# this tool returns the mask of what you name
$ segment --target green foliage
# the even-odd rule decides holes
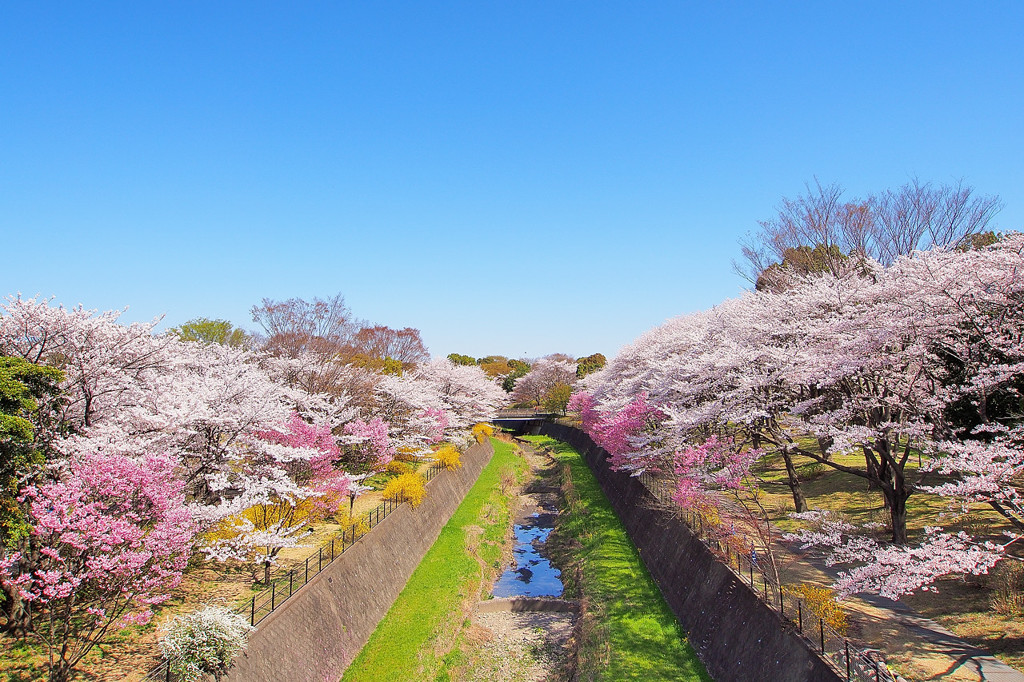
[[[28,474],[44,461],[44,455],[36,441],[39,424],[39,401],[56,394],[64,374],[56,368],[36,365],[21,358],[0,357],[0,544],[6,546],[25,536],[29,530],[17,500]]]
[[[21,358],[0,356],[0,439],[13,439],[24,443],[33,439],[33,428],[29,417],[38,410],[38,399],[56,392],[57,385],[64,376],[58,368],[36,365]]]
[[[471,366],[477,364],[477,360],[473,357],[456,353],[452,353],[447,356],[447,358],[457,365]]]
[[[545,410],[552,412],[559,412],[565,414],[567,405],[572,395],[572,389],[568,384],[562,383],[557,383],[548,390],[543,397],[542,403]]]
[[[597,353],[581,358],[577,362],[577,378],[582,378],[601,369],[606,365],[607,361],[606,357],[600,353]]]
[[[512,370],[509,359],[504,356],[499,356],[491,355],[483,358],[479,358],[477,362],[478,366],[490,377],[494,378],[499,377],[504,377],[509,374]]]
[[[754,288],[760,291],[773,289],[780,280],[780,275],[787,273],[801,275],[825,273],[831,270],[832,264],[848,260],[847,256],[834,244],[827,247],[822,244],[818,244],[813,249],[805,245],[784,249],[782,262],[770,265],[758,278]]]
[[[636,549],[593,475],[578,453],[568,445],[543,436],[528,436],[527,439],[552,451],[554,458],[563,465],[563,490],[567,503],[552,537],[558,539],[555,548],[563,576],[579,575],[579,582],[566,585],[591,605],[580,630],[578,680],[710,680],[694,651],[687,642],[678,623],[644,565]]]
[[[245,347],[249,344],[250,338],[243,329],[233,327],[231,322],[224,320],[216,320],[200,317],[188,321],[178,327],[171,328],[169,331],[183,341],[210,344],[215,343],[235,347]]]
[[[410,578],[405,587],[369,640],[345,672],[343,682],[391,680],[435,680],[446,664],[445,659],[457,633],[463,628],[462,605],[468,595],[476,594],[482,580],[480,564],[491,566],[500,565],[503,541],[511,520],[510,498],[500,485],[501,471],[509,466],[521,474],[527,468],[522,457],[509,443],[493,440],[494,455]]]
[[[993,231],[986,231],[988,232],[974,233],[966,236],[958,247],[959,251],[979,250],[996,243],[1003,239],[1004,235]]]
[[[383,366],[381,370],[383,374],[398,376],[402,376],[403,370],[403,363],[389,356],[383,359]]]
[[[528,374],[531,366],[526,363],[515,360],[510,360],[508,364],[513,369],[503,380],[502,387],[505,391],[511,393],[514,389],[515,384],[518,379]]]

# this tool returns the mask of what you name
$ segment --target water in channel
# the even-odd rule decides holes
[[[512,564],[497,580],[493,589],[493,596],[501,598],[514,597],[561,597],[563,590],[560,570],[554,567],[544,553],[546,541],[553,529],[557,507],[553,501],[538,499],[533,512],[522,518],[514,526],[515,543]]]

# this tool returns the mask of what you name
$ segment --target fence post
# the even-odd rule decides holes
[[[255,595],[253,595],[251,605],[251,618],[250,622],[251,626],[255,626]]]
[[[879,668],[877,659],[873,661],[875,676],[875,678],[876,682],[879,682],[880,678]]]
[[[824,629],[823,618],[819,617],[820,641],[822,655],[825,653],[824,634]]]
[[[292,596],[293,592],[293,577],[294,571],[293,569],[289,571],[289,597]]]
[[[272,593],[271,612],[276,608],[275,604],[276,594],[276,583],[272,581],[271,585],[272,589]]]
[[[166,673],[165,682],[171,682],[171,677],[170,660],[169,657],[166,661]]]
[[[309,557],[306,557],[305,562],[305,571],[304,584],[308,584],[308,575],[309,561]]]
[[[323,548],[322,545],[319,549],[318,556],[318,573],[323,570],[322,569],[323,553]]]
[[[762,575],[763,583],[764,600],[767,605],[768,602],[768,592],[767,579],[767,575],[764,574]]]
[[[798,599],[798,623],[801,634],[803,633],[803,629],[802,606],[802,600]]]
[[[335,558],[335,540],[332,536],[331,541],[331,559],[332,563]],[[344,529],[343,531],[343,548],[344,546]]]
[[[849,640],[845,638],[845,648],[846,666],[847,682],[850,682],[851,678],[851,668],[850,651]]]

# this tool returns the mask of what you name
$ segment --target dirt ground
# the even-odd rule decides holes
[[[462,678],[468,682],[539,682],[547,679],[564,665],[566,644],[573,629],[575,615],[571,613],[529,612],[506,612],[474,614],[472,626],[465,640],[472,645],[469,663]]]

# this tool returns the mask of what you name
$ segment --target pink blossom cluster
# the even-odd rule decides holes
[[[593,408],[593,398],[585,392],[575,394],[570,400],[569,409],[579,414],[585,430],[597,444],[609,453],[613,469],[639,473],[645,470],[659,470],[664,464],[663,452],[655,446],[658,422],[666,415],[649,401],[646,393],[640,393],[620,408],[602,412]]]
[[[382,419],[376,417],[367,422],[357,418],[347,423],[344,427],[345,434],[355,437],[359,441],[356,445],[357,450],[360,454],[363,461],[370,464],[374,468],[382,468],[394,458],[395,450],[389,439],[388,426]]]
[[[714,498],[709,494],[712,490],[722,489],[735,490],[744,485],[752,464],[764,453],[758,449],[741,447],[732,439],[713,435],[701,443],[686,447],[676,452],[673,459],[676,488],[673,498],[676,503],[685,508],[697,508],[713,503]]]
[[[119,454],[85,453],[70,459],[60,480],[29,487],[22,496],[33,524],[32,536],[40,548],[40,558],[30,563],[21,552],[13,552],[0,561],[0,582],[16,588],[23,599],[46,607],[60,620],[70,620],[79,612],[89,617],[97,627],[145,622],[151,614],[151,606],[168,599],[170,590],[177,586],[190,555],[197,528],[185,501],[182,482],[176,477],[173,459],[153,454],[136,460]]]
[[[309,487],[315,496],[314,504],[325,513],[334,513],[352,490],[353,478],[338,466],[343,456],[329,425],[308,423],[296,412],[283,430],[271,430],[260,434],[264,439],[297,449],[311,450],[316,453],[307,460],[301,460],[288,466],[288,472],[294,480]],[[358,419],[345,425],[346,434],[350,425],[362,420]],[[386,426],[381,421],[380,425],[384,430],[384,438],[387,439]]]
[[[424,417],[434,420],[434,424],[429,433],[429,443],[437,443],[443,440],[445,429],[448,428],[449,422],[444,410],[441,408],[426,408],[424,411]]]
[[[540,405],[546,393],[558,384],[573,386],[576,382],[577,363],[556,357],[541,358],[532,365],[528,373],[517,380],[514,385],[512,396],[514,402],[519,403]]]
[[[859,532],[858,528],[831,512],[814,511],[792,515],[808,522],[809,527],[784,538],[799,543],[803,548],[824,547],[832,550],[826,562],[831,566],[852,566],[839,574],[834,586],[842,597],[867,590],[895,600],[919,589],[928,591],[937,576],[953,574],[986,574],[993,565],[1002,558],[1007,544],[1000,545],[990,541],[978,542],[964,532],[949,533],[937,527],[925,527],[923,540],[916,546],[883,544]]]

